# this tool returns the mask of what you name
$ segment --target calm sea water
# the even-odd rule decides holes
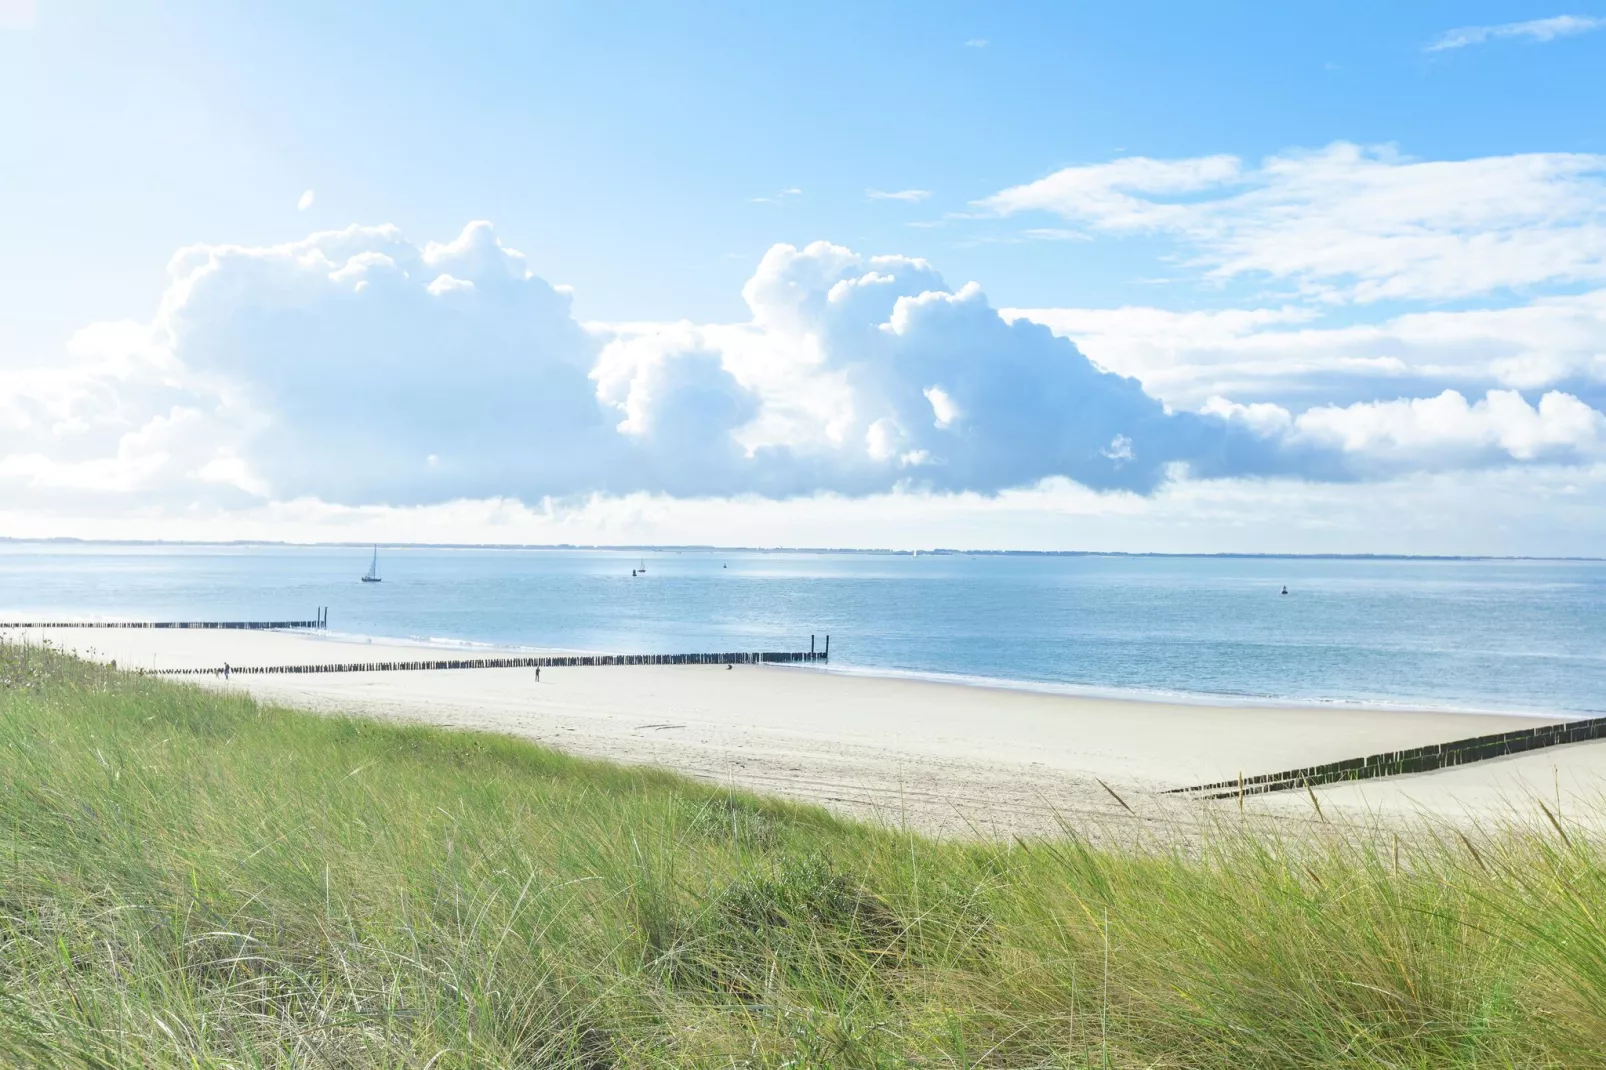
[[[810,635],[831,636],[832,668],[948,675],[1049,687],[1207,697],[1587,713],[1606,712],[1606,562],[1169,558],[428,549],[381,550],[382,584],[358,583],[369,561],[366,547],[133,547],[80,544],[0,545],[0,619],[83,616],[180,619],[305,618],[327,604],[332,632],[615,652],[807,649]]]

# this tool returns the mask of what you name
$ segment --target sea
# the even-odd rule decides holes
[[[0,542],[0,622],[47,619],[309,619],[327,605],[330,634],[414,640],[457,649],[479,645],[615,653],[663,653],[809,649],[830,643],[830,671],[914,676],[985,685],[1209,703],[1327,704],[1588,715],[1606,714],[1606,561],[1577,560],[1075,555],[767,551],[379,547],[380,583],[360,583],[373,553],[368,546],[152,545]]]

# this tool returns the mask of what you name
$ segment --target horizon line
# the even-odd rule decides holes
[[[306,541],[255,539],[217,540],[161,539],[98,539],[69,536],[29,537],[0,536],[0,544],[69,544],[111,546],[272,547],[339,548],[380,547],[400,549],[659,552],[691,552],[853,554],[901,556],[1034,556],[1353,560],[1508,561],[1599,562],[1606,558],[1584,555],[1461,554],[1205,551],[1136,551],[1073,549],[968,549],[941,547],[906,549],[863,547],[757,546],[725,546],[709,544],[468,543],[440,542],[374,542],[370,540],[324,540]]]

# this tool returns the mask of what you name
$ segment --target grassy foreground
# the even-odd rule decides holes
[[[1189,854],[1095,849],[1075,836],[1024,845],[942,843],[839,821],[822,812],[710,789],[671,775],[585,762],[502,737],[318,717],[86,665],[45,651],[0,646],[0,1062],[39,1066],[1018,1067],[1606,1066],[1606,862],[1597,843],[1563,821],[1474,838],[1432,829],[1398,849],[1384,836],[1280,843],[1270,830],[1225,829]]]

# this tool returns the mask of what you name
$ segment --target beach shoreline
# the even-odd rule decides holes
[[[316,710],[511,734],[582,756],[664,767],[706,781],[822,804],[839,812],[946,835],[1051,835],[1071,824],[1145,828],[1195,824],[1220,806],[1162,794],[1170,789],[1532,726],[1533,715],[1250,704],[1202,704],[1080,695],[788,666],[620,666],[544,669],[473,669],[183,677],[202,686],[248,692],[263,701]],[[40,643],[138,671],[241,665],[304,665],[415,659],[432,644],[297,632],[122,629],[49,629],[5,638]],[[1592,789],[1606,765],[1606,745],[1587,743],[1464,767],[1319,790],[1336,811],[1451,812],[1525,793],[1535,777],[1549,786],[1566,767],[1575,793]],[[1251,799],[1254,811],[1308,818],[1311,805],[1302,792]],[[526,652],[476,645],[474,653]]]
[[[1600,712],[1580,710],[1516,709],[1440,704],[1424,701],[1392,701],[1377,699],[1316,699],[1217,692],[1145,689],[916,670],[891,669],[840,663],[836,664],[789,666],[798,671],[813,671],[868,678],[903,679],[949,686],[1051,695],[1093,700],[1225,709],[1252,708],[1300,710],[1351,710],[1361,712],[1412,714],[1443,714],[1526,719],[1537,724],[1600,717]]]
[[[785,666],[795,671],[828,673],[852,677],[901,680],[983,690],[1052,695],[1091,700],[1226,709],[1248,708],[1351,711],[1411,714],[1441,714],[1520,718],[1539,724],[1603,716],[1603,711],[1461,705],[1428,701],[1349,698],[1306,698],[1260,694],[1154,689],[863,665],[839,659]],[[229,663],[242,668],[276,665],[321,665],[337,662],[435,660],[421,655],[432,653],[444,661],[456,657],[505,658],[540,656],[613,656],[640,652],[495,642],[440,636],[384,636],[320,629],[163,629],[94,627],[79,629],[63,624],[46,629],[8,627],[0,619],[0,639],[33,642],[57,641],[63,635],[74,634],[73,649],[85,650],[95,646],[83,636],[132,633],[146,635],[180,634],[237,637],[243,634],[293,636],[324,644],[320,652],[342,647],[366,651],[361,658],[304,658],[287,662],[260,662],[238,657]],[[177,655],[177,663],[135,665],[153,671],[222,668],[223,660],[200,665],[191,654],[195,650],[210,649],[223,658],[229,649],[268,656],[294,657],[298,647],[246,647],[224,640],[206,647],[183,644],[152,644],[167,656]]]

